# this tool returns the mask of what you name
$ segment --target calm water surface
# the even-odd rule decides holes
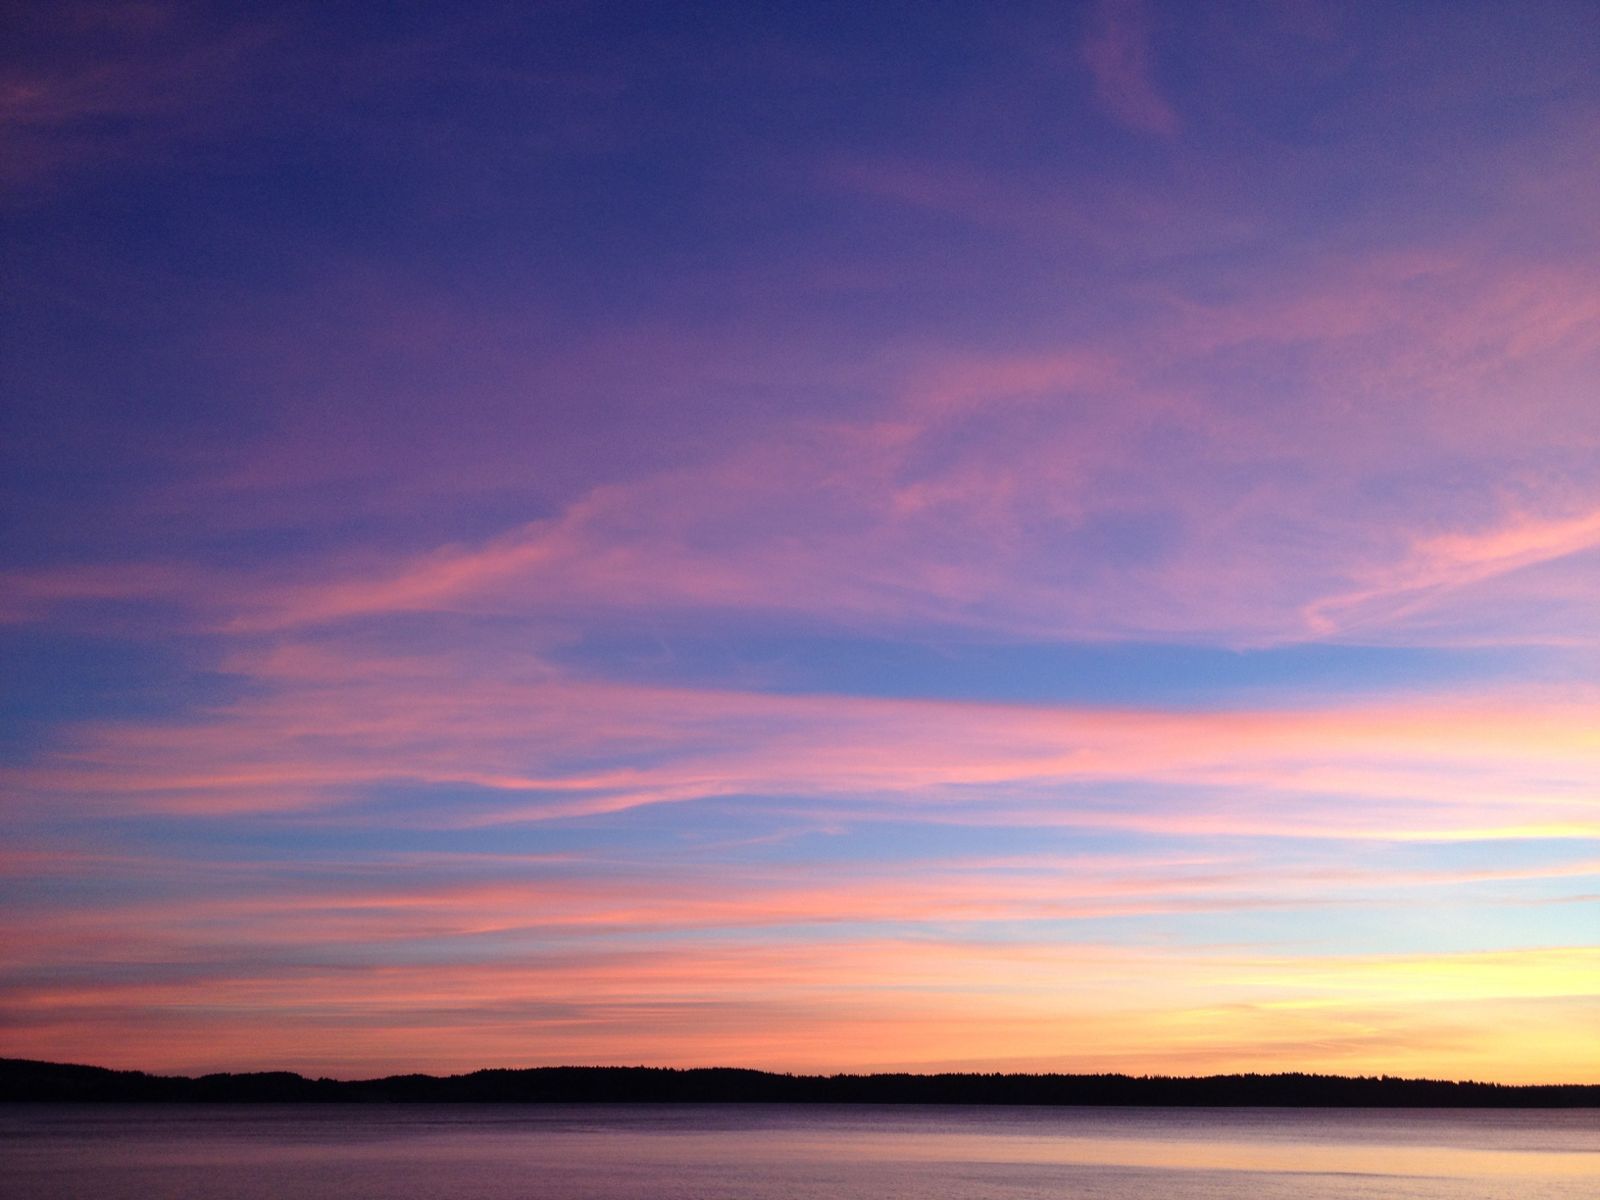
[[[727,1106],[337,1106],[181,1107],[0,1105],[0,1196],[49,1200],[59,1197],[155,1200],[253,1200],[279,1197],[406,1200],[866,1200],[980,1200],[1189,1198],[1451,1200],[1591,1200],[1600,1195],[1600,1111],[1222,1110]]]

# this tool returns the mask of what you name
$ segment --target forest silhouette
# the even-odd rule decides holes
[[[306,1077],[290,1072],[223,1073],[189,1077],[15,1059],[0,1059],[0,1101],[50,1102],[253,1103],[646,1103],[1180,1106],[1527,1108],[1600,1107],[1600,1085],[1509,1085],[1375,1076],[1351,1077],[1294,1073],[1187,1077],[1080,1074],[981,1073],[792,1075],[744,1069],[583,1066],[488,1069],[450,1077],[410,1074],[351,1081]]]

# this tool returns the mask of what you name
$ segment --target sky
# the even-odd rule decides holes
[[[66,2],[10,4],[0,52],[0,215],[5,229],[0,426],[0,1054],[162,1071],[285,1069],[340,1077],[566,1063],[741,1066],[783,1070],[1319,1071],[1541,1082],[1600,1082],[1600,7],[1550,2],[704,3],[203,4]]]

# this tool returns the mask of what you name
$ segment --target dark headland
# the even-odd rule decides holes
[[[0,1102],[281,1103],[711,1103],[1182,1106],[1537,1108],[1600,1107],[1600,1085],[1507,1085],[1382,1077],[1347,1077],[1295,1073],[1196,1077],[971,1073],[804,1076],[731,1068],[553,1067],[485,1070],[443,1077],[415,1074],[356,1081],[311,1079],[289,1072],[211,1074],[195,1078],[15,1059],[0,1059]]]

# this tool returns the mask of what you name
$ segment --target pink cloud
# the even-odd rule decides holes
[[[1594,696],[1573,689],[1517,690],[1465,700],[1426,695],[1295,710],[1193,712],[768,694],[585,681],[556,672],[538,659],[462,649],[400,658],[323,648],[286,647],[232,662],[253,684],[244,697],[192,719],[84,726],[32,765],[5,771],[15,810],[51,808],[68,796],[75,809],[208,814],[338,809],[397,787],[467,785],[478,793],[419,819],[462,828],[554,820],[731,796],[806,796],[816,809],[852,820],[914,815],[923,821],[1079,826],[1205,836],[1227,833],[1318,838],[1587,837],[1596,833],[1590,788],[1596,769]],[[1151,798],[1110,805],[1095,790],[1109,781],[1142,784]]]
[[[522,863],[514,874],[490,856],[474,864],[471,881],[395,880],[392,873],[358,861],[309,873],[284,862],[203,865],[184,900],[126,901],[109,910],[40,907],[6,951],[7,961],[39,969],[99,958],[170,963],[213,960],[229,944],[235,955],[272,956],[288,950],[311,959],[337,958],[340,947],[355,943],[403,957],[413,943],[495,936],[503,946],[552,949],[608,938],[632,954],[641,934],[714,934],[786,927],[901,924],[929,930],[959,929],[982,941],[988,927],[1112,917],[1363,907],[1399,891],[1442,903],[1456,887],[1600,877],[1600,862],[1578,859],[1519,869],[1402,871],[1240,859],[1190,863],[1127,855],[1102,861],[1084,856],[1002,863],[955,859],[883,863],[849,871],[833,865],[773,869],[723,868],[712,877],[686,866]],[[104,863],[104,882],[159,878],[156,863]],[[1552,902],[1534,893],[1531,903]]]
[[[175,148],[201,141],[241,119],[242,108],[216,102],[222,97],[237,97],[240,84],[263,49],[271,45],[278,33],[268,22],[242,22],[207,39],[194,39],[178,8],[169,4],[87,6],[68,14],[54,13],[43,22],[28,13],[17,14],[17,32],[34,33],[33,25],[64,20],[64,32],[83,41],[68,53],[11,67],[0,78],[0,187],[24,193],[51,186],[70,172],[170,154]],[[112,39],[96,38],[109,30],[118,36]]]
[[[1419,539],[1406,557],[1375,572],[1359,590],[1319,600],[1307,610],[1307,622],[1315,632],[1324,634],[1362,626],[1363,622],[1387,623],[1437,604],[1450,593],[1516,571],[1563,559],[1600,547],[1600,513],[1599,509],[1563,519],[1516,517],[1490,529],[1473,533],[1443,533]]]
[[[171,1069],[279,1066],[349,1075],[394,1070],[393,1040],[429,1031],[405,1066],[436,1070],[562,1062],[724,1063],[801,1070],[926,1065],[933,1046],[960,1062],[1003,1063],[1013,1069],[1133,1070],[1176,1062],[1191,1070],[1267,1069],[1284,1061],[1357,1073],[1390,1064],[1425,1075],[1462,1073],[1461,1063],[1501,1062],[1513,1080],[1571,1080],[1598,1065],[1578,1051],[1593,1010],[1584,990],[1596,970],[1595,951],[1577,947],[1430,956],[1268,956],[1213,950],[1156,953],[1089,944],[914,942],[878,939],[777,947],[756,943],[663,949],[621,958],[605,952],[528,959],[518,963],[396,964],[87,985],[49,984],[12,992],[5,1006],[16,1052],[48,1059],[92,1028],[117,1067],[161,1063]],[[1507,1019],[1538,1002],[1539,1023]]]
[[[1151,46],[1151,17],[1143,0],[1100,0],[1095,15],[1095,24],[1082,45],[1082,58],[1092,77],[1097,100],[1112,117],[1135,131],[1169,137],[1175,136],[1181,127],[1180,119],[1155,82]]]
[[[360,55],[260,26],[220,32],[171,8],[93,5],[37,17],[62,56],[24,56],[0,85],[1,175],[37,226],[40,263],[19,308],[52,337],[103,327],[82,365],[40,344],[17,542],[38,565],[7,568],[0,616],[63,670],[39,682],[18,747],[0,769],[13,844],[0,854],[16,913],[2,945],[8,1051],[135,1067],[304,1066],[341,1072],[548,1060],[705,1062],[833,1069],[937,1062],[1065,1069],[1327,1069],[1553,1078],[1593,1043],[1596,953],[1569,941],[1593,895],[1600,651],[1600,296],[1593,250],[1596,123],[1570,55],[1549,73],[1512,66],[1486,89],[1451,56],[1396,43],[1373,60],[1358,21],[1270,13],[1252,28],[1185,15],[1185,100],[1165,75],[1169,8],[1126,0],[1091,5],[1067,69],[1125,139],[1076,112],[1059,51],[1020,47],[1014,19],[982,26],[1018,52],[839,139],[757,147],[759,130],[678,122],[711,136],[660,167],[685,240],[658,243],[631,203],[579,212],[588,170],[570,187],[539,164],[552,144],[611,170],[662,144],[636,123],[642,89],[671,81],[607,44],[597,63],[541,72],[533,63],[486,70],[467,43],[391,42],[383,23],[347,25]],[[1147,643],[1105,656],[1169,655],[1201,712],[1159,701],[1122,706],[789,693],[786,668],[821,644]],[[1340,642],[1499,649],[1489,656],[1418,655],[1452,683],[1394,683],[1396,655],[1348,647],[1260,655],[1271,699],[1223,702],[1195,663],[1230,648]],[[1374,943],[1371,930],[1413,901],[1475,954],[1345,954],[1306,949]],[[1390,663],[1368,693],[1294,691],[1294,664]],[[145,655],[224,678],[132,697]],[[844,62],[786,65],[801,104],[854,82]],[[1375,120],[1361,79],[1436,57],[1390,93]],[[352,169],[317,179],[306,210],[302,156],[341,150]],[[1060,935],[1114,918],[1143,944],[1114,947]],[[94,186],[61,210],[74,236],[55,240],[48,207],[80,177]],[[1402,162],[1391,114],[1400,106],[1428,125]],[[921,691],[815,663],[842,688]],[[1478,137],[1470,113],[1539,114]],[[1116,695],[1173,696],[1164,679],[1118,681]],[[628,648],[660,630],[662,660],[643,668]],[[375,186],[393,203],[346,238]],[[737,73],[741,88],[779,66],[780,48]],[[1293,102],[1264,125],[1255,101],[1276,91]],[[121,22],[84,51],[71,40],[94,22]],[[1472,914],[1493,907],[1491,941],[1472,944]],[[133,685],[95,640],[121,639]],[[483,240],[416,239],[437,223]],[[700,656],[670,662],[677,630]]]
[[[100,563],[17,570],[0,573],[0,624],[31,624],[45,621],[65,606],[106,601],[155,601],[175,605],[225,592],[228,581],[216,572],[182,564],[133,562],[124,564]]]
[[[1507,572],[1459,573],[1450,587],[1403,586],[1419,546],[1512,523],[1558,524],[1600,506],[1600,482],[1581,451],[1600,437],[1587,387],[1600,351],[1600,298],[1582,273],[1476,237],[1382,253],[1324,254],[1298,273],[1243,274],[1205,303],[1172,286],[1148,290],[1149,320],[1101,335],[996,348],[888,343],[877,358],[825,366],[780,343],[735,348],[704,330],[615,330],[539,363],[542,387],[631,397],[664,378],[671,396],[752,388],[774,364],[817,392],[860,391],[861,404],[771,413],[742,435],[736,422],[610,479],[574,447],[533,454],[526,397],[510,385],[533,369],[508,328],[474,334],[465,315],[391,299],[376,310],[414,342],[474,336],[505,388],[477,417],[510,423],[467,471],[483,432],[323,430],[314,446],[305,430],[163,501],[170,509],[223,509],[270,524],[328,482],[395,474],[394,490],[443,502],[453,489],[513,490],[517,479],[558,480],[527,505],[540,516],[466,539],[420,521],[410,539],[358,541],[265,566],[229,570],[190,563],[79,564],[11,573],[6,619],[63,621],[82,599],[152,599],[183,619],[240,639],[403,614],[508,616],[556,625],[621,613],[747,612],[899,633],[943,625],[1036,638],[1210,640],[1246,647],[1348,635],[1383,641],[1389,628],[1428,640],[1592,642],[1580,600],[1589,578],[1575,562],[1534,562],[1494,620],[1474,601]],[[1292,390],[1263,392],[1248,380],[1279,371],[1283,354],[1308,363]],[[402,440],[431,446],[416,473],[392,469]],[[1407,602],[1352,601],[1398,580]]]

